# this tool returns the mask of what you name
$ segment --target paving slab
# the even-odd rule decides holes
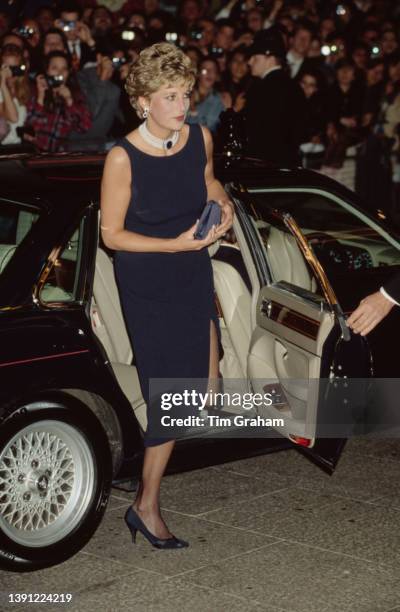
[[[190,547],[178,550],[159,550],[152,547],[144,537],[138,533],[136,543],[132,543],[129,531],[124,522],[125,508],[111,511],[92,539],[82,550],[108,559],[130,564],[133,569],[153,570],[165,576],[174,576],[191,569],[212,563],[216,559],[223,559],[276,542],[278,538],[270,537],[266,534],[254,533],[225,525],[221,525],[176,512],[164,511],[163,515],[171,532],[185,540],[189,540]]]
[[[60,610],[71,608],[69,604],[61,604],[52,607],[49,603],[25,605],[19,603],[11,604],[8,597],[10,593],[44,593],[48,594],[57,593],[72,594],[72,605],[77,597],[77,593],[83,590],[95,590],[101,585],[110,585],[124,577],[129,576],[130,581],[144,580],[148,578],[149,584],[154,583],[155,576],[154,572],[145,572],[117,562],[110,564],[109,559],[85,555],[82,551],[60,565],[33,572],[19,573],[0,571],[0,610],[17,609],[22,607],[23,609],[48,610],[53,607]]]
[[[351,498],[371,502],[386,496],[400,495],[399,463],[392,460],[359,453],[354,453],[350,450],[344,452],[333,475],[328,475],[306,457],[298,452],[291,450],[238,461],[213,468],[222,471],[231,471],[239,474],[257,477],[261,477],[266,474],[282,475],[285,483],[289,478],[293,486],[316,490]]]
[[[213,468],[207,468],[165,477],[162,482],[161,495],[161,504],[164,509],[172,510],[193,516],[197,516],[209,511],[221,508],[235,500],[241,502],[268,492],[280,490],[290,485],[291,480],[275,473],[265,475],[260,479],[248,474],[243,475],[224,470],[217,470]],[[127,499],[128,503],[134,499],[135,494],[115,490],[115,495],[122,499]]]
[[[398,571],[379,566],[371,562],[357,560],[347,556],[298,544],[286,542],[279,542],[250,553],[245,553],[235,558],[216,562],[210,566],[187,572],[183,578],[188,584],[192,582],[198,586],[203,584],[220,591],[237,595],[247,594],[250,600],[263,601],[268,604],[292,612],[385,612],[398,604],[400,589],[398,582]]]
[[[283,612],[278,608],[254,602],[245,597],[227,594],[216,591],[205,586],[198,587],[175,579],[163,579],[151,584],[146,582],[143,584],[124,578],[109,585],[100,586],[95,589],[88,589],[84,592],[78,594],[75,606],[70,609],[76,612],[96,612],[102,610],[124,612],[164,612],[170,610],[174,612],[212,612],[226,612],[227,608],[231,612]]]

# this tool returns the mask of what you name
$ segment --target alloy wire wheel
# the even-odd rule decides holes
[[[0,530],[13,541],[25,547],[43,547],[51,545],[63,539],[80,523],[92,499],[96,482],[96,464],[90,446],[78,428],[59,420],[42,420],[28,425],[16,433],[4,447],[0,455]]]

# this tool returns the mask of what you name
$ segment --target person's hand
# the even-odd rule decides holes
[[[230,93],[226,91],[225,92],[221,92],[221,98],[225,108],[231,108],[232,106],[232,97]]]
[[[130,70],[131,64],[127,62],[127,63],[122,65],[119,70],[120,79],[123,81],[125,81],[128,75]]]
[[[63,22],[64,21],[59,18],[58,18],[54,20],[54,27],[63,31],[64,33],[63,26],[64,26]]]
[[[217,228],[221,227],[213,225],[206,237],[203,240],[195,239],[194,236],[198,226],[199,220],[197,220],[195,224],[188,230],[182,233],[174,240],[174,244],[176,251],[187,251],[200,250],[203,248],[207,247],[217,240],[219,238]]]
[[[36,77],[37,97],[39,104],[43,105],[45,93],[49,88],[47,81],[44,75],[40,74]]]
[[[368,112],[370,113],[365,113],[362,118],[362,125],[363,127],[367,127],[371,125],[372,123],[373,117],[373,113]]]
[[[253,42],[253,35],[251,32],[247,32],[242,34],[233,42],[232,46],[232,50],[240,46],[244,46],[249,47]]]
[[[340,123],[344,126],[348,128],[353,128],[357,127],[357,122],[355,118],[353,117],[343,117],[340,119]]]
[[[338,138],[338,133],[336,128],[334,124],[333,123],[329,123],[326,130],[326,134],[328,139],[332,142],[336,142]]]
[[[88,25],[81,21],[77,21],[76,25],[76,29],[78,37],[80,41],[86,44],[90,47],[91,47],[95,46],[95,42],[92,36],[92,34],[88,26]]]
[[[362,300],[357,308],[347,320],[347,324],[354,332],[363,336],[369,333],[384,319],[394,306],[394,304],[389,300],[379,291],[368,296]]]
[[[68,106],[70,106],[73,104],[73,100],[71,92],[69,88],[64,84],[62,84],[62,85],[54,89],[55,94],[63,98]]]
[[[240,112],[244,107],[246,103],[246,97],[244,92],[242,92],[237,95],[233,108],[235,112]]]
[[[284,0],[275,0],[273,4],[273,6],[271,12],[272,15],[276,16],[283,7],[284,5]]]
[[[99,79],[103,81],[109,80],[113,77],[114,68],[111,59],[107,56],[99,56],[98,59],[98,63],[97,63]]]
[[[3,65],[1,66],[0,75],[0,87],[2,88],[7,87],[7,79],[12,77],[12,73],[10,67],[7,65]]]
[[[390,81],[388,81],[385,87],[385,95],[390,96],[394,91],[394,84]]]
[[[0,116],[0,142],[6,137],[10,130],[10,126],[8,122],[4,118]]]
[[[221,208],[221,223],[217,227],[217,238],[219,238],[227,232],[231,228],[233,224],[234,210],[234,206],[227,196],[217,201]]]

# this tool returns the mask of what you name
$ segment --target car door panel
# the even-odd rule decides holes
[[[266,408],[271,415],[276,416],[285,412],[285,426],[282,433],[288,437],[294,435],[315,439],[316,417],[318,386],[315,381],[319,378],[323,345],[335,324],[334,317],[331,313],[306,303],[302,298],[296,298],[278,286],[270,285],[261,289],[257,306],[256,327],[251,340],[248,362],[248,372],[255,392],[260,392],[265,385],[265,379],[269,378],[279,382],[279,391],[285,399],[278,407],[274,405]]]
[[[248,374],[254,392],[272,392],[272,404],[263,408],[270,419],[284,416],[284,425],[275,429],[304,449],[312,458],[329,471],[333,471],[345,443],[345,438],[339,439],[329,434],[326,438],[316,438],[321,432],[319,421],[329,421],[333,395],[327,385],[333,374],[330,370],[338,344],[350,344],[351,336],[339,304],[321,265],[294,219],[290,214],[274,209],[266,219],[254,218],[255,209],[251,207],[250,220],[260,244],[255,255],[257,259],[262,257],[271,273],[260,279],[260,290],[256,307],[255,320],[248,358]],[[320,380],[322,370],[326,379]]]

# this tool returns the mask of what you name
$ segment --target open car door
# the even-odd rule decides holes
[[[281,418],[285,424],[278,431],[303,450],[328,471],[332,473],[346,442],[347,426],[343,428],[340,422],[349,423],[345,398],[337,390],[337,381],[346,381],[346,377],[367,377],[365,347],[358,337],[351,334],[338,301],[324,271],[307,240],[292,216],[286,212],[271,210],[260,217],[253,207],[246,212],[255,235],[252,239],[257,242],[256,255],[266,261],[269,277],[262,281],[257,303],[255,321],[248,356],[248,375],[255,393],[271,393],[272,405],[264,408],[270,418]],[[339,396],[342,403],[337,417],[340,427],[330,427],[331,411],[336,409]],[[326,426],[321,430],[322,421]]]

